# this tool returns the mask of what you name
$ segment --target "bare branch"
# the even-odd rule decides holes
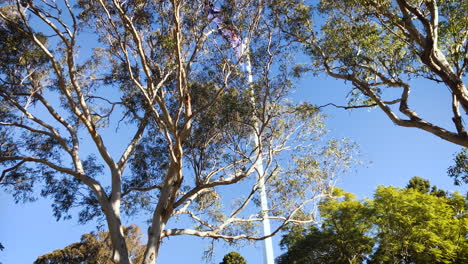
[[[62,147],[69,153],[72,152],[68,145],[67,146],[66,140],[61,137],[59,132],[54,128],[48,124],[44,121],[38,118],[31,113],[22,106],[12,98],[4,92],[0,91],[0,96],[7,100],[31,120],[42,127],[43,127],[50,131],[50,132],[34,129],[25,125],[17,123],[2,123],[5,125],[14,126],[26,129],[32,132],[43,134],[51,137],[57,140]]]
[[[17,169],[27,161],[23,160],[19,162],[13,166],[2,171],[2,173],[0,177],[0,184],[4,184],[3,181],[5,177],[8,172],[13,171]]]
[[[135,148],[138,144],[142,137],[146,127],[148,123],[148,114],[147,114],[140,123],[137,130],[134,135],[134,136],[123,153],[122,154],[117,164],[117,167],[121,174],[122,173],[129,158],[132,155]]]
[[[81,180],[81,179],[85,176],[73,170],[68,168],[62,167],[45,159],[38,158],[31,156],[0,156],[0,162],[9,161],[17,161],[30,162],[39,163],[47,166],[57,171],[67,174],[71,175]]]
[[[336,108],[340,108],[348,110],[350,109],[365,108],[369,108],[378,106],[378,104],[376,103],[371,104],[367,105],[363,105],[347,106],[343,106],[337,105],[333,103],[327,103],[327,104],[316,107],[319,109],[324,108],[328,106],[332,106]],[[398,103],[402,100],[400,99],[394,99],[396,100],[388,101],[384,101],[385,104],[389,105]]]
[[[130,193],[134,191],[142,192],[146,192],[157,189],[160,190],[163,188],[159,185],[152,185],[154,186],[146,187],[134,187],[130,188],[126,191],[123,193],[122,193],[121,197],[123,198]]]
[[[302,222],[306,223],[315,222],[315,220],[311,219],[307,221],[301,220],[296,220],[292,217],[304,206],[311,201],[321,198],[317,196],[305,201],[298,207],[290,213],[289,217],[271,217],[271,219],[277,220],[281,220],[281,224],[276,227],[271,234],[263,236],[252,236],[247,234],[234,236],[221,234],[221,233],[226,225],[223,225],[217,228],[213,231],[202,231],[190,229],[167,229],[162,232],[161,238],[172,236],[183,235],[191,235],[201,237],[208,237],[226,240],[226,241],[230,241],[243,239],[252,240],[263,240],[276,234],[287,224],[291,222]],[[231,218],[225,222],[242,221],[248,221],[247,219],[241,220],[242,219]],[[264,218],[254,218],[250,221],[262,221]]]

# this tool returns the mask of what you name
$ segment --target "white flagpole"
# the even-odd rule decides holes
[[[257,120],[254,125],[255,130],[252,134],[254,139],[254,148],[258,155],[257,161],[254,165],[258,175],[258,186],[260,190],[260,196],[262,215],[263,232],[265,236],[271,235],[271,228],[268,216],[268,205],[264,180],[264,170],[262,154],[259,148],[259,125]],[[246,37],[243,42],[234,29],[224,29],[221,33],[228,41],[234,49],[236,56],[239,60],[242,60],[242,56],[245,56],[245,69],[247,74],[249,87],[253,82],[253,78],[250,59],[250,55],[245,53],[249,41]],[[273,251],[272,238],[270,236],[264,240],[264,264],[274,264],[274,256]],[[208,18],[217,25],[218,28],[223,28],[223,21],[217,14],[219,13],[219,9],[215,9],[210,0],[208,7],[209,11]],[[250,100],[255,101],[253,94]]]
[[[254,143],[254,147],[258,155],[257,161],[254,165],[259,177],[258,181],[260,192],[260,198],[262,214],[263,220],[262,219],[263,229],[263,233],[265,237],[271,234],[271,229],[270,222],[268,216],[268,204],[264,180],[264,173],[263,158],[261,153],[261,149],[259,149],[259,126],[258,121],[255,121],[254,127],[255,131],[253,133]],[[264,258],[264,264],[274,264],[274,259],[272,239],[273,238],[269,237],[263,240]],[[247,53],[243,55],[245,55],[245,67],[248,79],[249,86],[251,86],[253,82],[253,78],[250,59],[250,55]],[[248,39],[245,39],[245,41],[242,45],[244,46],[243,51],[248,51],[248,45]],[[255,100],[252,94],[252,103]]]

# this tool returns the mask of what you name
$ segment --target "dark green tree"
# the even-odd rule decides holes
[[[282,264],[290,263],[293,264],[322,263],[326,264],[329,263],[335,263],[335,247],[333,234],[321,230],[315,226],[311,226],[306,229],[298,226],[289,228],[286,235],[283,235],[280,245],[282,249],[287,250],[287,252],[276,259],[277,263]]]
[[[421,178],[421,177],[416,176],[412,178],[411,178],[409,182],[406,187],[406,188],[411,189],[413,189],[417,191],[425,194],[429,193],[430,189],[430,184],[429,180]]]
[[[445,197],[447,193],[443,190],[439,189],[434,184],[431,188],[429,180],[421,178],[421,177],[416,176],[412,178],[411,178],[409,182],[406,187],[408,189],[412,189],[424,194],[429,194],[440,197]]]
[[[224,256],[223,259],[223,261],[219,264],[247,264],[246,260],[237,252],[233,251]]]
[[[431,188],[430,194],[438,197],[446,197],[447,195],[446,191],[442,190],[443,189],[438,189],[437,186],[433,185]]]

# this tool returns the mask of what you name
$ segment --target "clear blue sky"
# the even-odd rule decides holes
[[[456,188],[446,173],[446,169],[451,165],[453,154],[461,148],[418,129],[397,127],[378,109],[348,111],[327,107],[324,111],[328,116],[327,124],[332,136],[341,138],[346,137],[350,138],[360,145],[364,165],[339,178],[338,185],[347,191],[355,193],[362,198],[371,196],[377,185],[385,185],[404,186],[412,176],[419,176],[428,179],[439,187],[448,190],[466,191],[466,186]],[[33,203],[15,204],[8,194],[0,191],[0,241],[6,248],[0,255],[0,261],[4,264],[15,264],[32,263],[38,256],[77,241],[83,233],[94,230],[95,224],[79,225],[74,220],[56,222],[52,215],[49,201],[42,199]],[[449,118],[448,92],[446,88],[433,86],[420,81],[413,91],[410,103],[424,117],[451,129],[452,125]],[[345,104],[346,87],[344,83],[325,77],[309,77],[298,83],[300,87],[292,97],[320,105],[330,102]],[[203,263],[202,252],[211,241],[197,238],[183,237],[175,237],[164,241],[158,263],[165,264],[190,264]],[[232,250],[240,252],[250,264],[262,263],[261,244],[257,244],[234,248],[218,242],[213,263],[219,263],[223,255]],[[280,237],[275,237],[274,242],[276,249],[275,256],[281,254],[278,245]]]

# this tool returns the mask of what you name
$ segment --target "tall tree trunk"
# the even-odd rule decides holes
[[[84,178],[85,183],[92,189],[96,196],[99,202],[101,209],[105,216],[107,223],[112,244],[113,252],[112,256],[115,263],[124,264],[131,264],[130,260],[124,234],[123,228],[121,224],[120,213],[120,188],[117,190],[119,194],[114,194],[114,198],[109,199],[101,186],[96,182],[90,178]],[[79,163],[79,171],[84,173],[83,169]]]
[[[106,199],[105,201],[101,201],[103,199],[100,199],[102,209],[106,217],[107,222],[113,250],[113,262],[120,264],[131,264],[130,260],[127,247],[123,228],[121,224],[120,215],[120,209],[119,207],[120,203],[116,203],[112,204]]]
[[[161,237],[165,227],[174,209],[173,207],[177,192],[181,184],[181,163],[172,161],[170,165],[163,185],[161,191],[156,209],[153,215],[152,223],[148,231],[148,238],[147,247],[145,252],[143,264],[156,264],[157,259],[161,242]]]

